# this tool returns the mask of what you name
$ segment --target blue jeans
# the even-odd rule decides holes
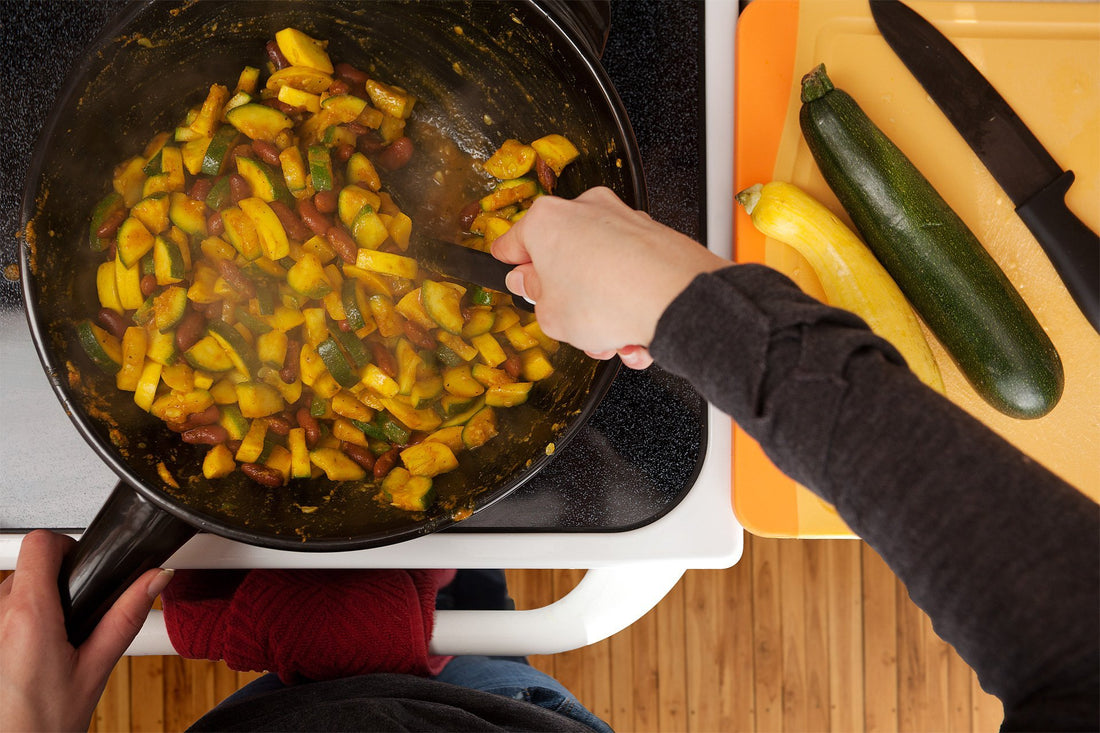
[[[606,723],[584,707],[574,695],[555,679],[524,662],[516,661],[512,658],[477,656],[455,656],[434,680],[467,688],[479,690],[531,703],[578,721],[601,733],[612,733],[612,729]]]

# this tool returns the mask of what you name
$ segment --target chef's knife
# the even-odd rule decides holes
[[[416,258],[420,266],[449,277],[466,281],[493,290],[505,293],[509,292],[505,284],[505,277],[514,266],[495,259],[491,254],[460,245],[429,238],[422,238],[413,242],[409,254]],[[533,303],[513,294],[512,299],[516,306],[533,313]]]
[[[1066,287],[1095,330],[1100,331],[1100,238],[1069,210],[1063,199],[1074,179],[1073,171],[1063,170],[992,85],[984,77],[953,44],[929,22],[898,0],[870,0],[871,13],[885,40],[944,113],[1016,206],[1016,211],[1043,248]]]

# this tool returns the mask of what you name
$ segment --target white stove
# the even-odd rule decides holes
[[[632,529],[608,531],[572,527],[567,530],[510,531],[495,528],[446,531],[376,549],[329,553],[288,552],[258,548],[205,534],[194,537],[165,564],[177,568],[426,568],[443,566],[466,568],[581,568],[590,570],[576,589],[555,604],[529,611],[439,611],[431,649],[437,654],[551,654],[594,643],[628,626],[655,606],[689,568],[727,568],[740,560],[744,533],[733,513],[730,498],[730,419],[706,405],[701,459],[688,489],[655,519]],[[109,494],[117,480],[71,425],[42,371],[22,311],[6,303],[0,313],[0,414],[5,415],[4,439],[0,443],[0,568],[13,569],[22,537],[31,528],[44,527],[79,535]],[[699,10],[699,59],[706,102],[699,120],[705,127],[706,161],[733,161],[733,52],[737,3],[720,0],[705,4],[705,24]],[[708,248],[729,257],[732,238],[732,166],[711,165],[706,174],[705,238]],[[173,654],[161,617],[155,612],[129,651],[133,654]],[[661,184],[647,160],[646,167],[651,193]],[[604,56],[610,74],[616,78],[608,56]],[[612,39],[617,31],[613,14]]]

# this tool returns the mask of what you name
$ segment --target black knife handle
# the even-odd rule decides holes
[[[1016,208],[1017,213],[1039,242],[1077,305],[1095,330],[1100,333],[1100,237],[1083,223],[1066,205],[1064,197],[1074,179],[1073,171],[1066,171],[1023,204]]]

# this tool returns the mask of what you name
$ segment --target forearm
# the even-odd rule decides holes
[[[687,378],[714,404],[731,415],[786,473],[834,504],[849,526],[877,550],[907,586],[915,602],[930,614],[939,634],[954,645],[979,674],[984,686],[1012,706],[1044,687],[1066,688],[1097,672],[1100,553],[1100,517],[1096,505],[921,383],[904,367],[893,348],[870,333],[856,318],[807,298],[787,279],[763,267],[739,266],[697,278],[663,315],[650,351],[662,366]]]

